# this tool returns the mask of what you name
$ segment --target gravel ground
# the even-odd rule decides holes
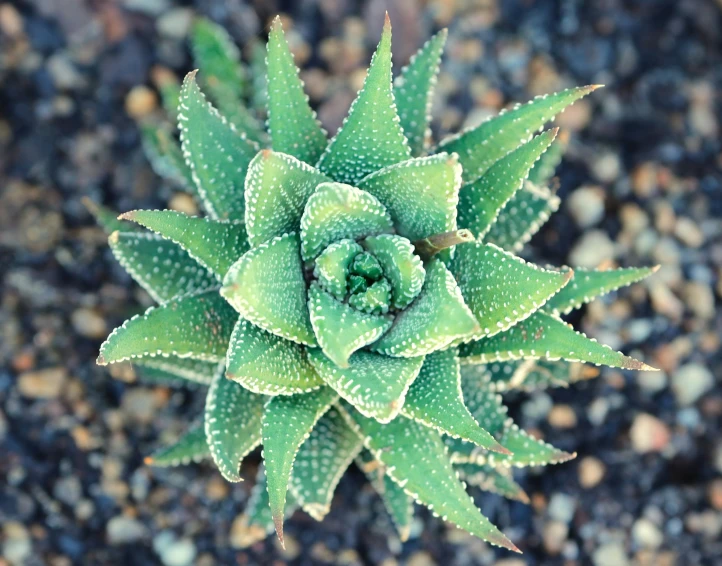
[[[710,0],[582,0],[317,1],[19,0],[0,4],[0,257],[2,288],[0,318],[0,565],[21,565],[360,564],[457,565],[590,564],[597,566],[718,564],[722,551],[722,360],[720,353],[722,282],[722,99],[722,2]],[[438,134],[476,122],[510,102],[575,84],[604,83],[608,86],[571,108],[557,122],[573,139],[558,178],[564,205],[524,254],[535,260],[593,266],[608,257],[621,265],[663,264],[656,277],[585,311],[573,321],[592,336],[663,369],[659,374],[603,371],[600,377],[572,387],[511,399],[516,419],[564,450],[579,452],[574,462],[517,476],[532,498],[531,507],[476,492],[481,508],[526,552],[522,558],[497,551],[419,510],[414,539],[401,546],[380,504],[356,470],[343,479],[329,517],[319,525],[298,512],[288,523],[285,552],[271,538],[246,550],[238,549],[239,515],[248,497],[249,484],[228,485],[207,464],[165,471],[143,467],[143,456],[178,434],[203,401],[192,392],[145,388],[93,365],[97,349],[108,330],[150,302],[113,261],[101,233],[80,203],[85,195],[118,209],[189,205],[151,172],[139,147],[137,121],[157,109],[151,79],[153,66],[166,66],[181,76],[190,66],[185,40],[192,15],[200,12],[224,23],[241,45],[260,32],[275,12],[287,13],[294,48],[323,122],[334,131],[360,83],[387,4],[394,24],[395,61],[402,64],[432,30],[449,25],[450,38],[436,106]],[[243,466],[252,478],[258,455]]]

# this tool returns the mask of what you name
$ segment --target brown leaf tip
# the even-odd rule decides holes
[[[384,31],[387,31],[391,29],[391,25],[390,18],[388,12],[389,11],[386,11],[385,16],[384,27]]]
[[[109,235],[108,240],[109,244],[116,244],[119,240],[119,235],[120,231],[116,230]]]
[[[132,221],[135,219],[135,215],[137,211],[138,210],[131,210],[133,211],[128,211],[119,215],[117,218],[119,220],[123,220]]]
[[[283,515],[281,514],[279,515],[273,515],[273,521],[276,533],[282,548],[285,550],[285,545],[283,533]]]

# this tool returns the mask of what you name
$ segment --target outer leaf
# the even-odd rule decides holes
[[[416,422],[400,416],[386,425],[365,417],[350,409],[348,415],[365,438],[364,443],[377,459],[387,466],[387,474],[418,502],[427,506],[436,515],[457,525],[472,534],[495,545],[519,552],[515,545],[510,541],[479,512],[459,481],[449,461],[443,442],[435,431]]]
[[[560,199],[547,188],[540,188],[526,182],[524,187],[516,192],[500,212],[484,238],[486,242],[495,244],[508,251],[520,251],[523,247],[559,207]]]
[[[176,442],[157,451],[151,456],[145,458],[145,464],[160,467],[166,467],[184,465],[194,462],[199,462],[210,456],[210,454],[203,425],[204,424],[200,423],[189,428]]]
[[[249,249],[244,225],[236,222],[215,221],[207,218],[190,217],[182,213],[169,210],[135,210],[120,215],[123,219],[135,222],[144,226],[179,245],[190,257],[216,275],[218,280],[222,280],[232,264]]]
[[[260,41],[253,41],[251,50],[250,69],[252,80],[252,87],[251,100],[252,106],[258,115],[264,116],[267,112],[268,100],[268,88],[266,59],[267,55],[266,46]]]
[[[280,17],[276,17],[272,24],[268,42],[268,57],[267,61],[269,90],[268,95],[268,128],[274,149],[291,155],[308,164],[316,164],[327,144],[326,133],[316,118],[316,114],[311,108],[296,66],[283,33]]]
[[[368,450],[364,449],[357,458],[357,464],[364,472],[383,502],[396,527],[400,539],[403,543],[408,540],[413,519],[413,499],[396,483],[387,475],[385,465],[376,460]]]
[[[250,243],[254,246],[286,233],[300,231],[300,222],[307,200],[319,184],[330,179],[317,170],[289,155],[268,150],[262,150],[250,164],[245,187],[246,209],[245,213],[246,223]]]
[[[582,364],[563,361],[536,360],[532,362],[532,366],[521,387],[524,390],[529,391],[559,386],[566,387],[571,383],[584,379],[589,378],[590,374]],[[594,371],[590,375],[594,377]]]
[[[348,368],[339,368],[319,350],[308,350],[309,359],[321,377],[343,397],[363,414],[382,422],[388,422],[396,417],[404,403],[407,390],[418,374],[423,362],[423,357],[411,358],[392,358],[360,350],[350,357]]]
[[[338,397],[332,389],[324,387],[315,391],[301,395],[271,397],[266,406],[263,415],[263,455],[266,472],[270,508],[278,537],[283,545],[283,519],[287,489],[297,451],[321,416]]]
[[[502,453],[509,453],[489,433],[478,425],[465,406],[461,389],[459,360],[455,349],[428,354],[418,376],[411,386],[402,410],[403,415],[451,436],[468,440],[484,448]]]
[[[206,439],[213,459],[224,478],[232,482],[243,481],[238,472],[242,459],[261,442],[261,421],[266,397],[252,393],[234,382],[225,378],[225,368],[221,365],[210,387],[206,398],[205,415],[205,429]]]
[[[408,65],[403,68],[394,83],[394,95],[398,110],[401,125],[411,148],[412,155],[417,156],[422,154],[426,148],[431,137],[429,126],[431,119],[431,109],[434,89],[439,69],[439,65],[448,34],[447,30],[443,29],[426,42],[422,47],[411,59]]]
[[[204,206],[210,216],[215,219],[229,219],[242,220],[244,216],[244,201],[243,194],[244,182],[248,165],[258,150],[255,142],[250,141],[222,116],[208,103],[196,84],[195,71],[188,74],[184,81],[181,93],[179,112],[179,125],[184,156],[193,173],[193,178]]]
[[[82,197],[82,203],[92,215],[99,226],[109,235],[116,231],[125,232],[133,232],[140,231],[140,228],[130,223],[122,221],[118,219],[118,213],[106,207],[95,202],[88,197]]]
[[[636,268],[605,270],[598,270],[578,269],[574,271],[574,276],[565,288],[549,300],[543,309],[556,315],[561,314],[567,314],[573,310],[599,297],[622,287],[642,280],[658,270],[659,266],[649,268]]]
[[[455,277],[465,301],[478,321],[481,329],[477,336],[492,336],[509,328],[530,316],[565,285],[573,275],[572,271],[561,272],[542,269],[498,248],[492,244],[469,243],[459,246],[451,265],[451,270]]]
[[[394,235],[382,235],[367,238],[363,241],[363,245],[366,250],[372,253],[381,265],[384,275],[391,285],[392,293],[392,306],[397,309],[402,309],[406,307],[417,297],[421,290],[425,279],[425,272],[420,258],[415,254],[413,245],[405,238]]]
[[[336,181],[354,185],[361,179],[369,174],[410,157],[410,151],[397,114],[391,86],[391,26],[387,16],[381,40],[375,53],[372,58],[366,80],[362,89],[353,103],[343,124],[322,155],[318,164],[319,169]]]
[[[216,287],[218,283],[213,274],[199,264],[183,249],[174,243],[155,234],[136,232],[116,232],[109,237],[109,244],[117,260],[136,282],[148,292],[155,301],[161,303],[176,296]]]
[[[439,233],[455,230],[459,192],[462,171],[456,155],[443,153],[434,156],[412,159],[384,168],[360,181],[359,187],[375,196],[384,204],[392,218],[398,234],[414,241]]]
[[[563,91],[555,94],[536,97],[533,101],[524,105],[518,105],[509,111],[505,111],[474,128],[443,140],[437,149],[447,152],[457,152],[462,165],[464,182],[470,182],[477,179],[496,161],[518,146],[520,142],[528,140],[534,132],[539,129],[567,106],[595,90],[599,85],[593,85]]]
[[[303,509],[316,520],[322,520],[329,510],[334,491],[345,471],[362,448],[362,440],[335,408],[331,407],[316,423],[309,436],[299,449],[294,463],[289,488]]]
[[[374,350],[391,356],[412,357],[423,355],[445,348],[455,340],[469,337],[480,330],[474,316],[464,302],[462,295],[451,273],[440,260],[433,260],[427,265],[425,282],[421,292],[412,304],[396,315],[394,324],[388,332],[372,346]]]
[[[217,368],[217,363],[174,356],[163,357],[158,356],[137,359],[133,363],[134,367],[139,371],[143,379],[158,382],[169,382],[178,381],[182,384],[191,384],[210,385]]]
[[[239,383],[244,387],[256,393],[268,395],[291,395],[315,389],[323,385],[323,381],[316,373],[308,361],[302,346],[265,331],[254,325],[240,316],[231,337],[227,358],[227,377]]]
[[[308,200],[301,219],[301,247],[304,260],[315,259],[329,244],[342,239],[356,239],[388,232],[394,228],[391,219],[383,205],[371,194],[349,185],[330,183],[320,183]]]
[[[578,361],[629,369],[646,371],[655,370],[646,364],[615,351],[576,331],[559,319],[544,312],[538,311],[530,317],[507,330],[489,338],[484,338],[461,347],[460,352],[462,363],[486,363],[517,359],[537,359]]]
[[[469,464],[460,464],[455,467],[467,484],[478,487],[482,490],[498,494],[510,499],[519,501],[526,504],[530,504],[530,499],[521,486],[515,482],[510,470],[502,467],[496,468],[487,464],[483,465]]]
[[[191,194],[197,194],[197,190],[193,179],[191,170],[185,161],[180,145],[164,127],[159,127],[145,123],[141,128],[142,142],[145,153],[154,171],[160,176],[168,179]]]
[[[233,265],[225,276],[221,293],[243,317],[265,330],[286,339],[311,346],[316,344],[306,302],[306,288],[300,254],[300,243],[296,234],[290,233],[274,239],[250,250]]]
[[[552,142],[558,130],[552,129],[532,139],[496,162],[477,180],[462,188],[459,199],[459,227],[470,229],[478,239],[483,238],[507,202],[522,185],[533,164]]]
[[[323,289],[339,300],[343,300],[347,294],[348,288],[347,280],[349,267],[356,256],[364,251],[362,247],[353,240],[343,239],[328,246],[314,262],[314,273]]]
[[[101,346],[97,364],[102,365],[148,356],[173,356],[218,362],[225,359],[225,353],[237,315],[215,290],[208,290],[188,295],[180,296],[157,307],[151,307],[142,315],[136,315],[114,330]]]
[[[348,367],[350,356],[359,349],[375,341],[391,326],[393,319],[388,316],[366,314],[358,311],[348,304],[340,302],[321,288],[318,284],[314,283],[309,291],[309,310],[312,324],[316,338],[323,352],[339,367]]]
[[[579,363],[570,363],[562,360],[554,361],[529,359],[531,360],[513,360],[482,365],[466,364],[461,367],[462,379],[474,379],[490,390],[496,392],[504,392],[512,389],[527,391],[541,390],[551,387],[566,387],[571,383],[594,376],[596,371]]]

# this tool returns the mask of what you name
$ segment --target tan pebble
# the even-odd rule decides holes
[[[650,196],[654,193],[658,186],[657,171],[657,165],[651,162],[646,162],[637,166],[634,170],[631,175],[632,188],[637,196],[645,198]]]
[[[556,428],[565,429],[569,429],[575,427],[577,424],[577,419],[576,414],[571,406],[563,404],[555,405],[551,410],[548,416],[548,420],[550,425]]]
[[[81,335],[88,338],[97,339],[104,339],[107,333],[107,326],[103,317],[94,310],[89,308],[79,308],[74,311],[71,316],[71,322],[76,331]]]
[[[313,544],[310,550],[310,556],[316,561],[332,563],[335,559],[335,554],[322,542],[318,542]]]
[[[674,231],[675,236],[683,243],[689,247],[697,248],[703,245],[704,241],[704,235],[696,222],[687,217],[680,217],[675,224]]]
[[[206,495],[213,501],[219,501],[225,499],[229,493],[229,484],[223,478],[218,475],[214,475],[209,480],[206,486]]]
[[[660,452],[669,444],[670,438],[670,431],[665,423],[651,415],[642,413],[638,415],[635,419],[630,430],[630,438],[634,451],[640,453]]]
[[[552,521],[547,522],[544,526],[543,531],[543,542],[545,550],[552,555],[556,555],[560,553],[568,534],[568,526],[560,521]]]
[[[12,4],[8,3],[0,4],[0,30],[9,37],[14,39],[20,37],[24,32],[24,28],[22,16]]]
[[[409,557],[407,562],[407,566],[436,566],[436,562],[428,552],[424,551],[417,551]]]
[[[722,511],[722,477],[714,480],[709,484],[707,492],[709,501],[713,508],[719,511]]]
[[[63,390],[67,377],[67,372],[65,368],[59,367],[40,370],[25,372],[18,377],[18,389],[23,396],[33,399],[46,399],[57,398]]]
[[[176,211],[192,216],[197,216],[199,212],[197,204],[194,198],[190,194],[179,192],[173,195],[169,202],[169,208]]]
[[[125,101],[125,108],[128,115],[135,119],[140,119],[146,117],[157,108],[158,102],[156,93],[151,89],[144,85],[139,85],[132,88],[127,95]]]
[[[655,207],[655,226],[660,233],[667,234],[673,233],[676,223],[676,216],[673,208],[670,203],[663,201],[659,201]]]
[[[715,305],[715,300],[713,291],[710,285],[700,282],[694,281],[686,284],[684,290],[684,294],[685,302],[690,310],[699,318],[705,320],[710,320],[714,319],[716,310]]]
[[[602,480],[606,472],[606,468],[602,461],[595,457],[591,456],[582,459],[579,464],[578,471],[580,485],[585,489],[590,489],[598,485]]]

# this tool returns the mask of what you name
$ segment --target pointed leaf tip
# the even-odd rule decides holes
[[[388,11],[385,12],[384,31],[390,31],[391,27],[391,23]]]
[[[285,550],[285,544],[283,532],[283,523],[284,519],[283,514],[277,515],[273,514],[273,521],[276,533],[280,543],[281,547]]]

